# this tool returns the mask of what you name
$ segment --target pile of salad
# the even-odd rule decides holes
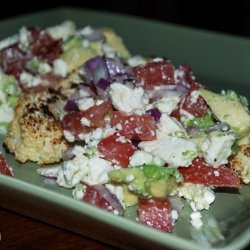
[[[183,206],[183,198],[189,203],[192,210],[190,221],[194,227],[201,228],[203,224],[201,211],[209,209],[215,198],[216,187],[239,188],[241,182],[238,173],[230,168],[230,158],[237,153],[238,142],[250,134],[250,118],[246,98],[238,95],[233,91],[224,91],[220,94],[216,94],[197,81],[191,69],[187,64],[176,68],[171,61],[161,58],[146,58],[139,56],[124,56],[113,48],[105,46],[100,54],[87,58],[85,62],[77,67],[78,77],[74,84],[75,92],[65,101],[60,121],[64,136],[70,145],[70,149],[65,152],[61,163],[53,166],[43,166],[38,169],[38,173],[53,180],[61,187],[71,189],[74,198],[106,210],[116,215],[123,215],[127,207],[137,206],[138,222],[165,232],[172,232]],[[53,57],[30,56],[29,65],[25,68],[33,78],[24,78],[27,83],[24,89],[20,72],[14,77],[5,70],[3,74],[22,84],[16,84],[11,97],[15,97],[21,94],[30,86],[34,87],[34,77],[40,70],[51,72],[65,78],[70,69],[66,61],[53,53]],[[71,44],[80,37],[79,29],[75,34],[70,33]],[[88,27],[88,34],[101,36],[96,30]],[[85,36],[81,42],[86,47],[90,41]],[[8,106],[15,105],[10,98],[6,101]],[[36,71],[28,69],[27,67],[38,67]],[[68,37],[61,41],[69,41]],[[43,66],[41,58],[45,61]],[[35,84],[39,86],[42,81]]]

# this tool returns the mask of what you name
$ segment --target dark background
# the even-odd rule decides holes
[[[124,1],[93,0],[83,1],[85,0],[57,1],[52,0],[50,1],[45,0],[37,1],[23,1],[12,2],[12,1],[1,6],[0,13],[0,19],[4,19],[9,17],[28,13],[36,11],[65,6],[79,7],[92,9],[103,10],[119,13],[127,14],[144,17],[157,20],[195,27],[248,37],[250,37],[250,1],[245,0],[231,1],[189,1],[172,0],[160,1],[155,0],[133,1],[128,0]]]

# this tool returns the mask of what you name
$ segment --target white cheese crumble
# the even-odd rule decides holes
[[[5,39],[0,41],[0,50],[1,50],[14,44],[18,42],[19,38],[19,35],[17,34],[15,35],[14,35]]]
[[[127,86],[117,82],[112,84],[111,84],[109,93],[110,93],[111,98],[113,106],[118,110],[121,111],[128,113],[132,113],[133,111],[140,110],[144,110],[144,105],[148,104],[148,97],[145,93],[142,87],[135,87],[134,89],[130,88]]]
[[[88,158],[85,156],[81,154],[77,155],[76,156],[76,157],[71,160],[67,161],[64,161],[63,164],[62,169],[59,170],[57,180],[58,185],[61,186],[68,188],[72,188],[73,187],[81,181],[86,174],[87,176],[88,170]]]
[[[95,105],[94,99],[90,97],[88,98],[84,98],[77,101],[77,105],[79,109],[84,111],[85,110],[86,110]]]
[[[57,177],[58,173],[61,168],[61,165],[55,165],[57,166],[49,167],[41,167],[37,169],[38,174],[39,174],[46,177]]]
[[[153,157],[150,153],[140,150],[136,150],[138,151],[135,151],[133,155],[130,158],[130,164],[132,167],[141,166],[145,164],[149,164],[152,163],[153,159]]]
[[[129,66],[131,67],[135,67],[137,66],[146,64],[147,62],[142,56],[136,55],[137,56],[130,57],[127,61]]]
[[[59,58],[60,59],[56,59],[53,63],[53,70],[55,74],[62,77],[66,77],[68,72],[68,67],[65,61]]]
[[[53,39],[57,40],[60,39],[66,40],[68,38],[76,32],[76,28],[74,22],[70,21],[66,21],[62,23],[62,24],[51,27],[48,28],[47,31]]]
[[[228,162],[228,158],[232,153],[232,146],[235,142],[236,138],[235,134],[231,132],[220,132],[214,131],[209,134],[207,139],[205,141],[201,146],[202,153],[207,163],[216,168],[223,164],[229,163]]]
[[[88,164],[88,175],[87,175],[82,179],[86,182],[91,185],[98,184],[103,184],[108,183],[109,178],[108,177],[108,172],[112,170],[112,168],[111,164],[107,161],[103,159],[96,157],[89,159]]]
[[[167,135],[172,135],[172,136],[176,135],[178,136],[182,136],[186,137],[186,131],[184,127],[183,127],[181,123],[174,118],[169,116],[168,114],[164,113],[161,116],[159,123],[157,124],[158,130],[159,128],[160,133]]]
[[[116,196],[120,202],[123,207],[124,208],[125,208],[124,199],[123,187],[120,185],[115,185],[108,183],[109,184],[105,184],[105,187],[109,189],[109,191],[115,195],[116,195]]]
[[[90,127],[90,122],[87,118],[83,117],[82,119],[81,117],[81,124],[84,126]]]
[[[63,133],[66,140],[70,142],[74,142],[75,141],[75,137],[70,131],[66,130],[64,130]]]
[[[162,113],[166,113],[170,115],[172,112],[172,111],[176,109],[178,104],[180,100],[180,96],[177,92],[172,93],[172,91],[170,95],[169,93],[169,96],[161,98],[152,104],[159,109]]]
[[[40,77],[36,77],[25,71],[21,73],[20,78],[20,82],[24,84],[29,88],[34,87],[39,85],[42,81]]]
[[[199,184],[185,183],[177,188],[180,197],[184,197],[186,199],[190,201],[190,206],[194,212],[205,209],[208,210],[211,204],[214,202],[215,198],[214,192],[210,189],[212,188]]]
[[[190,222],[192,225],[194,227],[198,229],[202,227],[203,223],[202,220],[202,216],[200,212],[193,212],[192,214],[191,212],[190,218]]]
[[[22,27],[19,31],[19,45],[20,49],[25,50],[23,51],[27,50],[27,49],[29,45],[29,36],[30,36],[29,32],[26,27]]]
[[[158,134],[157,136],[157,140],[151,141],[144,141],[139,144],[139,147],[143,149],[143,150],[152,154],[162,159],[169,164],[176,167],[181,166],[189,166],[192,162],[192,161],[198,154],[198,148],[196,144],[190,140],[176,137],[168,136],[162,134]]]

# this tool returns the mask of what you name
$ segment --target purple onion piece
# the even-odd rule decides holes
[[[109,204],[116,210],[121,214],[125,211],[124,210],[120,202],[116,196],[107,188],[104,185],[98,184],[92,186]]]
[[[97,56],[93,58],[92,58],[85,62],[85,67],[87,70],[94,71],[100,62],[103,60],[102,56]]]
[[[63,161],[68,161],[73,159],[74,157],[75,159],[75,154],[73,152],[73,148],[70,149],[64,153],[62,157]]]
[[[158,108],[154,108],[149,110],[148,111],[147,109],[146,114],[148,114],[154,118],[156,122],[160,120],[162,114],[161,113]]]
[[[102,78],[97,82],[96,86],[104,91],[111,85],[111,82],[110,81],[103,78]]]
[[[57,177],[51,177],[45,176],[43,180],[45,184],[50,185],[57,185]]]
[[[76,100],[72,99],[69,99],[64,107],[64,109],[66,112],[75,111],[79,111],[79,109],[77,105]]]

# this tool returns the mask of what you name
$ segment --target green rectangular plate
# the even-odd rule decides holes
[[[213,217],[217,222],[225,240],[215,241],[211,244],[205,244],[197,240],[197,236],[203,237],[208,232],[193,229],[188,220],[188,205],[184,210],[172,234],[167,234],[138,224],[130,220],[113,215],[73,199],[70,190],[50,185],[44,183],[43,178],[36,173],[37,165],[31,163],[25,164],[18,164],[12,156],[0,148],[5,155],[9,164],[14,168],[15,178],[0,176],[0,206],[67,229],[77,233],[120,247],[131,248],[164,249],[168,248],[181,249],[241,249],[247,246],[250,241],[250,187],[242,186],[239,191],[223,190],[218,190],[215,202],[209,211],[204,213],[204,217]],[[110,26],[123,38],[125,43],[133,54],[152,55],[169,58],[177,65],[184,63],[191,65],[199,82],[203,83],[213,90],[234,89],[241,94],[246,95],[250,100],[250,40],[212,33],[131,17],[78,9],[63,8],[20,17],[0,22],[0,39],[17,32],[22,25],[37,25],[45,27],[57,24],[67,19],[75,21],[79,27],[90,25],[97,27]]]

